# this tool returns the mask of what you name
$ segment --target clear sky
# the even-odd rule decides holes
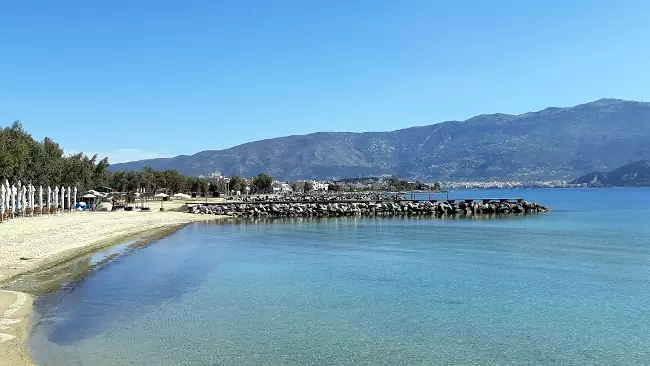
[[[130,0],[96,1],[9,0],[0,2],[0,126],[19,119],[35,138],[52,137],[68,151],[100,152],[114,162],[153,157],[195,153],[207,149],[220,149],[259,139],[320,131],[381,131],[467,118],[481,113],[520,113],[552,106],[569,106],[605,97],[650,101],[650,1],[556,0],[435,1],[431,0],[286,0],[198,1]]]

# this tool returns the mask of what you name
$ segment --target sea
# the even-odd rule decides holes
[[[520,197],[551,206],[552,212],[522,216],[465,218],[405,217],[252,220],[191,224],[156,242],[127,251],[125,245],[89,255],[85,260],[93,270],[36,299],[29,345],[32,358],[39,365],[439,365],[460,364],[492,365],[512,364],[594,365],[643,364],[650,361],[650,196],[650,189],[556,189],[452,191],[449,198]]]

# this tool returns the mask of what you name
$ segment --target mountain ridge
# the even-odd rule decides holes
[[[175,169],[183,174],[196,175],[219,171],[227,175],[234,173],[249,176],[265,171],[281,179],[322,179],[384,174],[395,174],[412,179],[566,179],[592,171],[605,170],[638,159],[650,157],[650,149],[645,142],[650,140],[650,103],[605,98],[570,107],[553,107],[517,115],[498,113],[480,115],[461,121],[449,121],[382,132],[315,132],[310,134],[284,136],[249,142],[221,150],[205,150],[192,155],[180,155],[176,157],[151,159],[112,165],[111,170],[141,170],[145,165],[157,169]]]
[[[585,184],[594,187],[641,187],[650,186],[650,160],[643,159],[638,161],[628,164],[608,172],[594,172],[581,176],[570,183],[572,184]]]

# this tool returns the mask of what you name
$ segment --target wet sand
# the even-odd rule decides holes
[[[59,215],[11,220],[0,225],[0,286],[16,276],[52,267],[80,256],[124,241],[137,235],[149,237],[158,237],[163,233],[167,235],[186,224],[192,222],[223,219],[228,216],[202,215],[195,215],[179,212],[99,212],[87,213],[77,212]],[[26,344],[29,328],[28,318],[32,308],[32,296],[26,293],[0,290],[0,366],[9,365],[32,365]]]

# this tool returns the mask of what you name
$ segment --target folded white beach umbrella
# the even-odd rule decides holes
[[[9,193],[10,187],[4,183],[1,184],[1,185],[5,192],[5,194],[3,198],[3,205],[5,208],[5,210],[9,209]]]
[[[3,183],[0,187],[0,216],[4,216],[4,215],[6,208],[6,189]]]
[[[18,185],[16,188],[16,211],[18,211],[22,209],[21,203],[22,189],[22,184],[20,180],[18,181]]]
[[[13,184],[10,191],[10,197],[12,212],[12,217],[15,216],[16,210],[17,212],[16,201],[16,197],[17,189]]]
[[[32,214],[33,215],[35,204],[34,199],[35,201],[35,188],[30,182],[29,189],[29,199],[30,203],[29,203]]]
[[[39,202],[39,208],[42,215],[43,209],[43,190],[42,186],[39,186],[38,192]]]
[[[58,209],[59,203],[58,204],[59,196],[59,187],[57,186],[55,186],[54,193],[53,201],[55,209]]]
[[[21,202],[23,214],[24,217],[24,211],[26,210],[27,206],[26,195],[27,197],[27,186],[23,186],[22,188],[21,195]]]
[[[11,188],[7,179],[6,179],[4,183],[6,191],[6,195],[5,200],[7,209],[9,209],[10,197],[10,192]]]

